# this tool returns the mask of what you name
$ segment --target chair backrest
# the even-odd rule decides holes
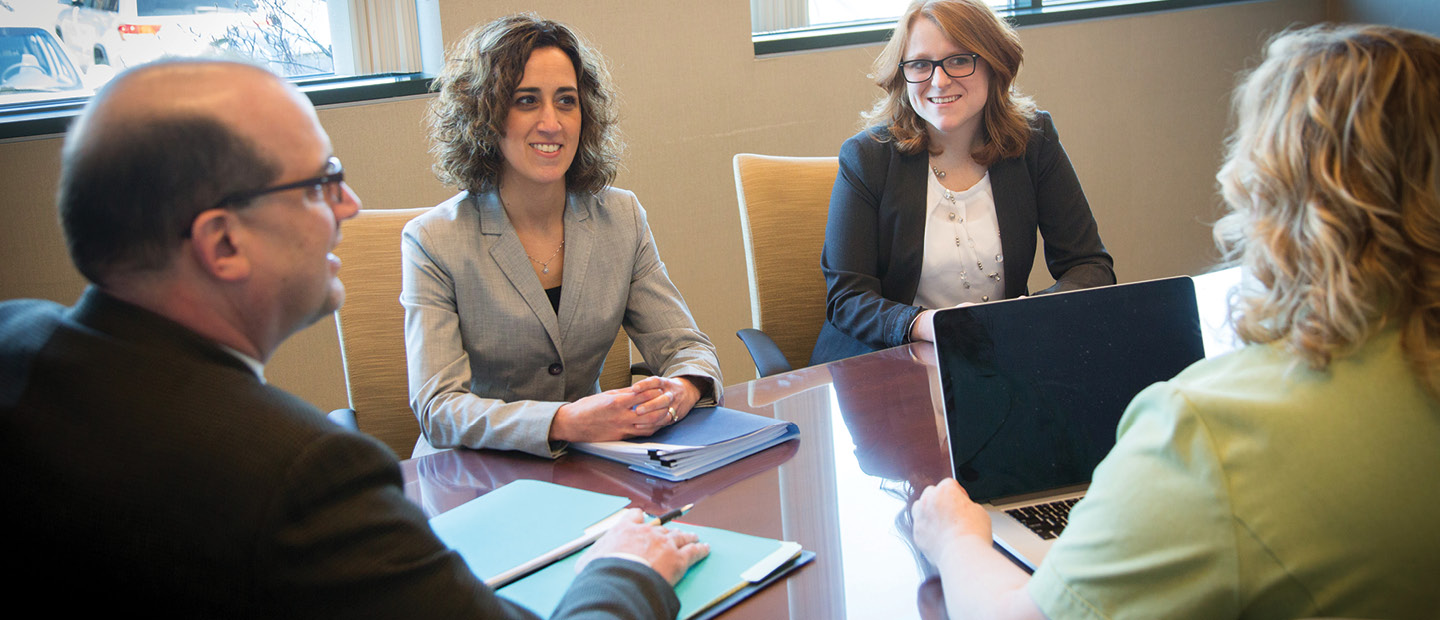
[[[838,170],[838,159],[834,157],[781,157],[738,153],[733,159],[751,299],[752,327],[763,331],[775,341],[793,368],[806,367],[825,317],[825,284],[820,266],[830,195]]]
[[[343,224],[344,240],[334,249],[343,266],[341,276],[346,286],[346,299],[336,316],[349,400],[360,430],[382,441],[400,458],[410,457],[420,433],[418,422],[409,404],[404,329],[404,311],[399,302],[401,287],[401,230],[410,220],[428,211],[428,208],[362,210],[355,218]],[[622,328],[610,350],[600,380],[602,389],[613,389],[631,384],[629,340]]]
[[[426,212],[428,208],[362,210],[356,217],[342,225],[343,239],[333,252],[342,260],[341,278],[346,288],[346,298],[336,317],[350,405],[355,411],[358,429],[384,442],[400,458],[409,458],[420,433],[419,425],[409,404],[404,329],[404,312],[399,300],[401,289],[401,231],[408,221]]]
[[[625,331],[621,328],[606,357],[599,379],[600,389],[604,391],[630,386],[632,382],[631,355],[630,342]]]

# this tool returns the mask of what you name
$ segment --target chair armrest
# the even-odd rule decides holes
[[[355,409],[343,408],[331,411],[327,414],[327,418],[332,422],[339,426],[348,430],[359,432]]]
[[[759,376],[764,377],[791,371],[792,367],[774,341],[763,331],[751,328],[737,330],[736,336],[741,339],[751,356]]]

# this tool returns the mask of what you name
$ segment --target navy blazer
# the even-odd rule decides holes
[[[902,155],[883,130],[865,130],[848,139],[841,148],[837,178],[832,193],[821,265],[827,283],[826,318],[811,358],[813,365],[907,343],[909,326],[923,308],[913,306],[923,259],[928,165],[928,153]],[[1044,240],[1046,265],[1057,283],[1040,294],[1114,284],[1113,261],[1100,240],[1098,228],[1077,177],[1048,113],[1040,110],[1032,123],[1032,133],[1022,156],[1000,160],[989,167],[1004,261],[1004,294],[1007,299],[1029,294],[1027,283],[1033,263],[1037,228]]]

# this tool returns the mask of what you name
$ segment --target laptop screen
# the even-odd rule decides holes
[[[954,475],[975,501],[980,502],[1088,483],[1093,470],[1114,444],[1118,421],[1132,398],[1150,384],[1171,378],[1204,355],[1193,283],[1187,276],[956,308],[938,312],[935,317],[936,342]]]

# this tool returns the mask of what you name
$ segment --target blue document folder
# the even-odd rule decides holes
[[[700,475],[798,436],[800,431],[795,424],[722,407],[693,408],[681,422],[666,427],[648,437],[641,437],[620,441],[581,443],[572,444],[573,449],[627,464],[630,468],[665,480],[680,481]]]

